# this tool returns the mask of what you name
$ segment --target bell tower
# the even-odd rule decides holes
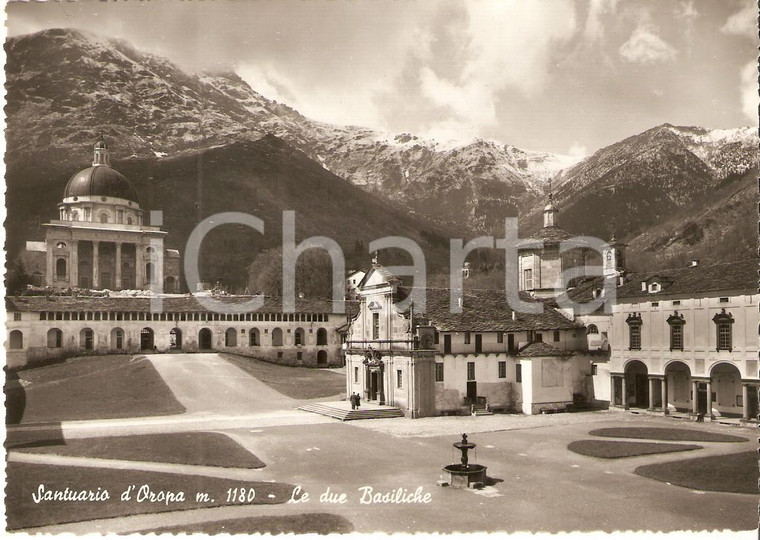
[[[95,144],[94,149],[93,166],[104,165],[110,167],[110,153],[107,144],[101,136],[99,141]]]
[[[554,227],[558,226],[558,222],[557,215],[559,211],[557,207],[553,201],[553,194],[551,188],[551,183],[549,183],[549,188],[548,201],[544,208],[543,212],[544,222],[544,227]]]
[[[603,251],[603,274],[605,277],[609,277],[621,274],[625,272],[625,251],[627,244],[617,241],[614,234]]]

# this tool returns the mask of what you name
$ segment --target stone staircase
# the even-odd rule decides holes
[[[404,412],[400,409],[395,407],[371,405],[366,406],[362,405],[358,410],[352,410],[347,402],[333,402],[331,403],[312,403],[299,407],[297,409],[334,418],[343,421],[347,421],[367,419],[389,418],[404,417]]]

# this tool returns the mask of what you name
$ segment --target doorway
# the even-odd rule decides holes
[[[211,330],[207,328],[204,328],[199,331],[198,343],[199,343],[198,347],[202,350],[207,350],[212,349],[212,334]]]
[[[154,347],[154,334],[152,329],[148,328],[142,328],[140,336],[141,350],[152,350]]]
[[[369,395],[368,400],[374,401],[377,400],[377,396],[379,385],[378,376],[379,378],[379,372],[376,370],[370,370],[370,376]]]
[[[170,345],[171,349],[182,349],[182,333],[179,328],[175,328],[170,331]]]
[[[466,390],[467,400],[471,403],[476,402],[477,398],[477,381],[467,381],[467,385]]]

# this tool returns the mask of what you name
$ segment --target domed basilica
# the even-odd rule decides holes
[[[46,223],[44,284],[57,288],[70,288],[122,290],[127,289],[150,290],[156,292],[179,292],[179,251],[164,249],[164,237],[166,233],[157,226],[145,225],[143,212],[139,207],[136,188],[125,176],[111,167],[109,148],[105,141],[101,140],[95,145],[92,166],[78,172],[71,177],[65,188],[62,202],[58,205],[59,219]]]

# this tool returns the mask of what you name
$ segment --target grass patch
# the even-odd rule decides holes
[[[228,488],[254,488],[256,493],[252,504],[278,504],[288,502],[294,486],[288,484],[259,482],[247,482],[191,475],[81,467],[43,465],[9,462],[7,469],[6,502],[7,526],[10,530],[147,513],[155,513],[205,507],[228,506],[234,504],[226,502]],[[32,497],[42,483],[47,490],[63,490],[68,487],[71,491],[106,489],[110,496],[109,500],[100,502],[46,501],[35,504]],[[184,492],[186,501],[173,503],[140,501],[134,496],[128,501],[120,501],[120,495],[131,485],[148,485],[154,493],[162,491]],[[207,493],[211,499],[207,502],[195,502],[195,495],[200,492]]]
[[[224,533],[233,534],[282,534],[286,533],[301,534],[329,534],[333,533],[342,534],[353,532],[353,526],[348,520],[341,516],[323,513],[281,516],[269,516],[234,519],[176,526],[141,531],[140,534],[153,532],[157,534],[166,533],[193,533],[216,534]]]
[[[611,459],[665,453],[700,449],[704,447],[696,445],[675,444],[663,443],[649,443],[622,441],[583,440],[571,442],[568,446],[569,450],[576,453],[593,457]]]
[[[617,427],[615,428],[604,428],[590,431],[589,434],[595,436],[621,438],[650,439],[672,441],[726,442],[747,442],[748,439],[738,436],[699,430],[672,428],[650,427]]]
[[[758,452],[751,451],[747,452],[698,458],[641,466],[635,469],[636,474],[652,479],[702,491],[710,491],[753,494],[758,494],[757,476]]]
[[[25,401],[20,423],[55,422],[70,420],[83,420],[168,415],[183,413],[185,409],[177,400],[149,361],[144,358],[121,355],[117,356],[96,356],[73,359],[65,363],[19,371],[18,374],[24,389],[20,397],[17,392],[9,393],[7,398]]]
[[[246,357],[228,354],[223,354],[223,358],[254,377],[271,388],[293,399],[310,399],[334,396],[345,392],[345,375],[328,370],[313,368],[285,366]]]
[[[81,457],[171,463],[191,465],[246,468],[263,468],[265,464],[229,437],[221,433],[188,432],[184,433],[172,433],[73,439],[54,445],[20,448],[16,450],[38,454],[50,454]]]

